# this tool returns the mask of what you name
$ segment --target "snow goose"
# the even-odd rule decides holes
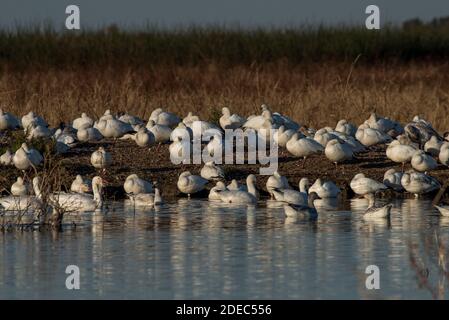
[[[146,127],[154,136],[156,144],[157,143],[165,143],[170,141],[170,137],[172,132],[172,129],[168,126],[162,124],[158,124],[153,120],[149,120],[146,126]]]
[[[390,169],[385,172],[383,182],[386,186],[394,190],[395,191],[400,192],[404,191],[404,189],[401,183],[402,175],[403,177],[403,172],[396,171],[395,169]]]
[[[367,197],[369,202],[368,207],[364,213],[363,218],[368,220],[373,219],[378,219],[389,218],[391,212],[392,204],[382,205],[376,205],[375,201],[375,197],[374,194],[368,194]]]
[[[409,123],[404,127],[405,133],[409,139],[413,142],[418,144],[420,150],[426,142],[430,140],[432,136],[436,136],[438,140],[444,140],[438,133],[431,125],[430,123],[424,120],[415,117],[413,121]]]
[[[176,127],[181,120],[178,116],[173,113],[164,111],[160,108],[157,108],[152,112],[150,116],[150,120],[152,120],[157,124],[167,126],[171,128],[172,128]]]
[[[99,119],[99,121],[104,120],[108,120],[116,118],[112,115],[112,114],[110,110],[111,109],[107,109],[104,113]]]
[[[190,140],[181,140],[181,138],[180,137],[176,137],[174,141],[170,144],[169,148],[170,160],[175,164],[186,163],[190,163],[190,157],[192,154],[193,150],[193,146]]]
[[[438,158],[439,158],[440,163],[441,163],[446,166],[449,166],[449,142],[444,142],[441,147],[440,150]]]
[[[341,120],[340,119],[336,125],[335,130],[335,131],[343,133],[349,136],[350,136],[354,137],[357,130],[356,126],[353,124],[344,119]]]
[[[405,163],[407,163],[411,161],[413,156],[417,150],[417,149],[410,145],[404,144],[400,144],[402,143],[398,140],[393,140],[388,146],[386,150],[386,156],[391,160],[397,163],[401,163],[402,165],[402,172],[404,169]]]
[[[212,123],[205,121],[195,121],[186,126],[192,129],[193,138],[194,140],[203,139],[201,140],[206,141],[211,137],[216,135],[221,136],[222,136],[223,133],[221,129],[216,125]]]
[[[369,119],[365,122],[370,128],[375,129],[394,137],[402,133],[403,129],[401,125],[397,122],[390,119],[386,117],[385,118],[377,115],[376,113],[371,113]]]
[[[297,123],[287,116],[281,114],[277,112],[272,113],[270,109],[266,104],[262,104],[261,106],[262,112],[270,112],[273,122],[276,127],[277,128],[281,126],[282,124],[287,129],[291,129],[295,131],[298,131],[301,126],[301,125]]]
[[[137,174],[130,174],[126,179],[123,186],[125,191],[129,196],[144,193],[152,193],[153,191],[153,186],[151,182],[145,180],[140,178]]]
[[[110,119],[106,119],[100,120],[94,124],[94,128],[98,129],[103,136],[107,138],[119,138],[128,133],[133,133],[134,131],[133,127],[129,124],[121,121],[113,117]]]
[[[313,185],[309,188],[309,193],[314,192],[316,192],[321,199],[337,198],[341,191],[335,183],[331,181],[325,181],[323,182],[321,178],[317,178]]]
[[[162,204],[163,201],[158,188],[154,188],[154,194],[152,193],[140,193],[132,196],[131,199],[132,203],[137,207],[151,207],[157,205]]]
[[[7,149],[4,154],[3,153],[0,157],[0,165],[8,166],[13,164],[13,158],[14,154],[9,151],[11,150]]]
[[[290,189],[280,189],[276,188],[272,190],[273,195],[276,201],[286,202],[290,204],[299,205],[307,205],[308,198],[309,180],[306,178],[301,178],[299,184],[299,191],[294,190]]]
[[[186,117],[183,118],[182,123],[187,126],[191,124],[196,121],[200,121],[200,120],[199,116],[195,115],[190,111],[189,111]]]
[[[218,181],[214,187],[212,188],[211,189],[208,196],[208,199],[214,201],[221,201],[221,199],[219,193],[221,191],[226,191],[227,189],[225,185],[222,181]]]
[[[91,156],[91,163],[94,168],[99,169],[104,169],[110,165],[112,161],[112,159],[110,153],[106,151],[103,147],[99,147],[98,150],[94,151]]]
[[[186,172],[181,173],[178,179],[177,186],[179,190],[180,191],[185,194],[187,194],[190,198],[190,195],[201,191],[205,188],[205,186],[209,181],[200,176],[196,175],[192,175],[189,171],[184,171]]]
[[[247,186],[247,191],[243,191],[239,190],[235,191],[231,191],[223,190],[225,191],[216,190],[216,191],[220,197],[221,201],[226,203],[247,204],[256,204],[258,199],[258,195],[255,184],[256,184],[256,178],[252,173],[246,178]]]
[[[88,128],[93,126],[94,124],[94,120],[87,115],[87,114],[83,112],[80,117],[73,120],[72,127],[77,130],[78,130],[81,128]]]
[[[24,196],[29,194],[29,187],[26,183],[25,185],[23,178],[19,177],[18,177],[15,183],[12,184],[11,189],[11,194],[14,196]]]
[[[438,205],[434,205],[435,208],[437,208],[441,215],[441,216],[445,217],[449,217],[449,206]]]
[[[52,134],[52,132],[48,127],[40,125],[36,125],[32,123],[25,129],[24,130],[27,136],[28,141],[29,140],[34,139],[44,139],[50,137]]]
[[[273,137],[274,141],[281,147],[285,148],[287,143],[295,133],[295,131],[290,129],[287,130],[282,124],[277,131],[275,133]]]
[[[327,146],[328,142],[332,140],[337,138],[336,134],[330,133],[324,128],[323,128],[316,131],[314,136],[314,140],[321,144],[324,148]]]
[[[36,210],[42,208],[42,203],[41,199],[42,195],[39,186],[40,180],[38,177],[34,177],[32,181],[33,189],[35,195],[33,196],[29,195],[15,196],[0,197],[0,207],[7,211],[22,211],[30,209]]]
[[[416,198],[420,195],[434,191],[440,188],[441,186],[437,179],[434,178],[423,173],[411,171],[411,172],[404,173],[401,179],[401,183],[405,190],[410,193],[414,194]]]
[[[7,112],[4,112],[0,107],[0,131],[10,130],[14,130],[20,127],[20,123],[19,121],[16,117],[11,114]]]
[[[125,140],[129,139],[135,141],[138,146],[140,147],[144,147],[152,145],[155,143],[155,138],[152,132],[151,132],[145,127],[140,127],[140,125],[136,125],[137,132],[134,134],[126,134],[122,137],[119,139],[124,140]]]
[[[299,138],[299,133],[295,133],[289,141],[287,142],[286,147],[288,151],[292,154],[297,157],[304,157],[303,167],[306,159],[310,155],[322,152],[324,150],[323,146],[314,140],[310,138],[306,137],[302,138]]]
[[[295,218],[302,217],[316,218],[318,214],[314,204],[314,201],[319,198],[318,194],[315,192],[311,192],[308,197],[307,203],[306,205],[302,205],[288,204],[284,205],[284,212],[287,217],[291,217]]]
[[[435,159],[421,150],[417,150],[419,151],[416,151],[411,160],[411,164],[413,168],[414,169],[421,172],[425,172],[436,169],[437,167],[437,163]]]
[[[37,115],[32,111],[29,112],[29,113],[23,116],[21,120],[22,126],[25,130],[26,129],[31,125],[38,126],[48,127],[48,125],[46,121],[41,117]]]
[[[33,148],[29,149],[26,143],[23,143],[20,148],[16,151],[13,157],[13,162],[16,168],[20,170],[26,170],[30,167],[35,167],[41,164],[43,160],[43,158],[41,154],[37,150]]]
[[[343,141],[338,139],[333,139],[328,142],[325,148],[325,153],[326,157],[334,163],[337,169],[337,164],[346,161],[353,159],[353,151],[351,147]]]
[[[98,129],[91,127],[81,127],[81,128],[77,130],[77,139],[82,142],[90,142],[99,141],[104,138],[103,137],[103,136]]]
[[[213,161],[209,161],[204,164],[204,165],[200,172],[201,177],[202,177],[208,180],[220,180],[225,178],[225,175],[223,169],[215,164]]]
[[[102,191],[104,184],[103,180],[100,176],[95,176],[92,180],[92,184],[93,196],[89,194],[83,193],[67,193],[61,192],[52,194],[49,198],[52,204],[59,209],[68,212],[87,212],[94,211],[102,207],[103,202],[102,197]]]
[[[214,134],[209,142],[206,147],[206,149],[210,157],[214,157],[217,156],[217,158],[220,154],[223,155],[224,153],[224,142],[221,135],[217,134]]]
[[[358,195],[360,195],[364,196],[371,193],[375,193],[379,191],[387,189],[387,188],[384,184],[370,178],[366,177],[363,173],[359,173],[354,176],[350,183],[350,186],[353,191]]]
[[[440,150],[440,149],[442,145],[444,143],[435,136],[432,136],[424,145],[424,151],[428,153],[434,157],[438,157]]]
[[[73,128],[64,126],[64,124],[61,125],[63,126],[59,128],[54,132],[53,137],[57,142],[61,142],[65,144],[70,146],[74,146],[76,143],[77,139],[75,134],[75,130]]]
[[[178,136],[181,140],[184,140],[189,141],[193,139],[193,133],[191,128],[186,126],[186,124],[182,122],[180,122],[176,128],[172,131],[170,135],[170,139],[171,141],[175,141]]]
[[[237,129],[241,127],[242,127],[246,120],[246,119],[236,114],[231,114],[231,113],[229,109],[230,108],[224,107],[222,109],[222,115],[219,120],[220,125],[222,129]]]
[[[242,127],[246,129],[251,129],[258,130],[264,124],[266,120],[273,120],[272,116],[271,111],[267,110],[264,110],[261,115],[253,116],[254,117],[249,117]]]
[[[136,116],[131,115],[126,112],[125,112],[119,116],[118,120],[128,124],[132,126],[135,131],[143,125],[144,125],[144,121],[140,118]]]
[[[227,189],[230,191],[235,191],[239,190],[242,191],[247,191],[247,190],[246,186],[242,185],[240,185],[236,179],[232,179],[231,183],[227,186]]]
[[[72,183],[70,189],[71,192],[80,193],[88,193],[92,192],[92,182],[91,180],[87,178],[83,178],[81,175],[77,175],[73,182]]]
[[[371,128],[366,125],[361,125],[358,129],[355,135],[356,139],[360,141],[364,146],[368,147],[388,142],[392,140],[390,136],[388,134],[384,133],[377,129]]]
[[[267,190],[271,196],[271,198],[274,198],[273,191],[275,189],[291,189],[291,186],[290,186],[286,177],[282,176],[276,171],[275,171],[272,176],[271,176],[267,179],[266,186]]]

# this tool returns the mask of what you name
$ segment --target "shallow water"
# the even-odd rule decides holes
[[[441,218],[428,201],[411,199],[394,201],[391,221],[363,221],[361,214],[368,204],[365,200],[354,200],[347,204],[320,203],[318,220],[290,219],[284,217],[282,206],[275,202],[262,202],[256,207],[236,206],[232,207],[201,200],[180,199],[176,202],[163,205],[155,210],[137,211],[126,203],[109,203],[106,212],[66,217],[63,233],[46,231],[22,232],[17,231],[0,233],[0,298],[55,298],[70,299],[89,298],[248,299],[342,299],[359,298],[366,299],[431,298],[429,291],[418,287],[416,272],[410,262],[410,240],[419,245],[437,231],[446,245],[449,226],[449,218]],[[77,265],[80,269],[81,290],[66,290],[66,265]],[[367,290],[365,268],[369,265],[377,265],[380,269],[380,290]],[[438,281],[432,264],[436,256],[420,251],[429,268],[431,281]]]

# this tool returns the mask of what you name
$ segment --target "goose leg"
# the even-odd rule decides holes
[[[308,158],[304,157],[304,159],[302,163],[302,168],[305,168],[306,159]]]

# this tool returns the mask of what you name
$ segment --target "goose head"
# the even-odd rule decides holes
[[[223,107],[222,110],[222,115],[227,116],[229,117],[231,114],[230,109],[227,107]]]
[[[302,192],[307,193],[309,188],[310,182],[309,184],[309,179],[305,177],[304,177],[300,179],[299,184],[299,188],[300,192]]]

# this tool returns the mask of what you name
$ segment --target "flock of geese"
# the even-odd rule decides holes
[[[24,130],[27,139],[54,139],[56,152],[63,154],[79,143],[99,141],[105,138],[135,141],[138,147],[147,147],[157,144],[170,143],[169,150],[171,155],[178,156],[186,152],[186,141],[191,142],[207,130],[212,133],[212,139],[207,141],[206,150],[211,155],[224,146],[223,129],[241,129],[246,132],[250,131],[271,139],[294,156],[301,159],[304,167],[307,158],[315,154],[323,154],[337,167],[341,163],[357,159],[357,155],[370,150],[373,146],[386,144],[386,157],[401,166],[402,170],[390,169],[386,171],[382,183],[360,173],[356,174],[349,184],[355,194],[367,198],[369,205],[364,218],[389,218],[392,205],[377,206],[375,199],[377,193],[390,189],[399,192],[407,192],[418,196],[432,192],[441,188],[440,181],[428,174],[440,164],[449,166],[449,137],[438,133],[429,122],[417,116],[405,126],[396,121],[373,113],[359,127],[345,120],[339,120],[335,127],[325,127],[318,130],[308,128],[277,112],[272,112],[267,105],[261,105],[261,114],[245,117],[235,114],[225,107],[217,124],[202,120],[191,112],[184,118],[160,108],[153,111],[147,122],[128,113],[113,115],[109,109],[96,121],[84,113],[70,124],[62,124],[58,129],[51,129],[44,119],[31,111],[20,119],[0,109],[0,134],[15,130]],[[216,183],[209,191],[209,200],[226,203],[257,204],[260,195],[256,187],[256,176],[251,174],[246,177],[246,185],[241,185],[234,179],[227,186],[224,171],[220,166],[211,161],[205,163],[197,176],[186,170],[178,176],[177,187],[179,191],[189,196],[204,190],[210,182]],[[342,191],[334,182],[317,179],[312,185],[307,178],[300,179],[297,190],[290,185],[287,179],[276,171],[267,181],[266,188],[272,200],[283,202],[286,216],[303,216],[316,217],[317,211],[314,205],[315,199],[338,198]],[[92,211],[102,207],[102,190],[106,182],[99,175],[90,180],[78,175],[73,182],[69,192],[55,192],[48,197],[54,204],[67,210],[80,211]],[[20,176],[11,187],[11,195],[0,198],[0,208],[9,211],[37,208],[42,202],[39,177],[33,177],[31,187]],[[132,173],[125,181],[123,187],[133,204],[137,206],[150,207],[163,203],[157,182],[149,182]],[[0,157],[0,165],[13,166],[22,171],[39,167],[44,160],[39,151],[29,147],[25,141],[16,151],[6,150]],[[102,147],[91,154],[91,165],[98,170],[106,170],[113,162],[111,154]],[[435,206],[445,216],[449,216],[449,206]],[[404,166],[409,163],[413,169],[404,172]]]

